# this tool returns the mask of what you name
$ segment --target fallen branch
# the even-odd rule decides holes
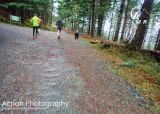
[[[152,56],[158,61],[156,62],[160,62],[160,51],[156,50],[149,50],[143,49],[140,51],[144,54],[147,54]]]

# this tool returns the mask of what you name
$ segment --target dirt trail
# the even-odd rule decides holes
[[[65,34],[64,32],[61,40],[56,40],[56,33],[44,31],[42,31],[38,39],[32,41],[32,30],[28,28],[19,27],[0,23],[0,83],[0,100],[1,104],[5,101],[21,102],[25,103],[26,101],[39,102],[50,102],[63,103],[58,106],[52,106],[48,107],[40,106],[41,107],[34,106],[26,107],[24,110],[24,106],[20,107],[23,109],[13,110],[6,110],[6,107],[1,105],[0,110],[1,108],[0,114],[68,114],[99,114],[97,113],[104,114],[106,113],[111,114],[117,113],[118,114],[124,113],[122,114],[148,114],[153,113],[151,108],[150,110],[145,108],[145,101],[142,99],[137,99],[133,93],[134,89],[126,84],[122,79],[107,68],[107,62],[96,50],[92,48],[83,40],[78,41],[73,39],[73,36]],[[66,107],[65,103],[69,103]]]

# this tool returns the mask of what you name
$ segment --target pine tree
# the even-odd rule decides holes
[[[138,27],[135,34],[134,38],[131,43],[131,45],[137,49],[141,49],[141,47],[143,43],[143,41],[145,37],[147,30],[150,19],[150,15],[152,10],[152,5],[153,7],[154,0],[145,0],[143,4],[142,8],[141,12],[142,11],[140,18],[139,17],[140,23],[139,22]]]

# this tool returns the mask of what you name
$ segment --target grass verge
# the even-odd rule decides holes
[[[158,64],[154,58],[148,55],[144,55],[141,53],[136,51],[130,50],[124,47],[108,46],[107,47],[98,43],[93,44],[92,42],[92,46],[97,49],[101,51],[100,52],[106,59],[109,63],[109,65],[112,70],[116,71],[117,74],[122,77],[133,87],[141,91],[142,95],[146,99],[148,106],[146,107],[154,106],[155,108],[156,113],[160,114],[160,64]],[[154,104],[153,102],[154,100]]]

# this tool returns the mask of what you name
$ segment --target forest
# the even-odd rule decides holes
[[[69,1],[71,0],[61,0],[63,1],[59,1],[60,7],[59,5],[58,13],[61,17],[61,18],[65,20],[66,26],[68,26],[73,29],[71,30],[80,29],[83,35],[87,33],[93,37],[99,36],[100,37],[104,37],[105,39],[112,40],[116,42],[122,42],[126,41],[130,44],[135,46],[138,50],[143,48],[151,50],[160,50],[159,46],[160,30],[159,22],[160,20],[160,1],[158,0],[145,0],[143,3],[143,0],[88,0],[82,1],[75,0]],[[108,30],[104,32],[105,31],[103,31],[106,25],[107,25]],[[106,24],[106,19],[109,24]]]
[[[160,44],[159,40],[160,34],[160,29],[159,25],[160,17],[160,0],[145,0],[143,3],[143,0],[98,0],[57,0],[59,1],[53,0],[0,0],[0,7],[1,15],[9,19],[9,14],[12,14],[20,16],[22,21],[23,22],[32,17],[33,13],[35,12],[42,16],[43,20],[44,20],[45,24],[51,24],[53,19],[54,12],[57,12],[59,17],[64,21],[66,27],[73,29],[71,31],[80,30],[81,34],[87,34],[93,37],[101,37],[105,39],[112,40],[115,42],[126,42],[131,45],[139,49],[160,50]],[[58,4],[57,10],[54,6],[55,3]]]
[[[53,23],[51,22],[53,15],[52,17],[53,7],[53,1],[51,0],[0,0],[0,13],[2,17],[1,18],[2,21],[3,19],[4,18],[9,21],[10,15],[11,14],[16,16],[20,16],[21,18],[22,23],[23,23],[32,17],[34,13],[37,13],[38,16],[41,16],[44,21],[44,24],[49,24]]]
[[[43,21],[44,21],[43,26],[49,26],[56,31],[56,27],[55,22],[59,19],[63,20],[63,25],[64,30],[73,35],[75,31],[79,30],[81,37],[88,40],[96,49],[100,50],[107,59],[111,65],[111,68],[115,70],[118,74],[123,76],[127,81],[130,84],[134,87],[139,89],[143,92],[145,97],[151,101],[156,101],[156,110],[160,110],[160,57],[160,0],[0,0],[0,20],[6,23],[10,23],[10,15],[20,16],[21,18],[22,25],[26,26],[25,25],[33,15],[35,12],[39,16],[41,16]],[[153,99],[150,100],[151,96]]]

